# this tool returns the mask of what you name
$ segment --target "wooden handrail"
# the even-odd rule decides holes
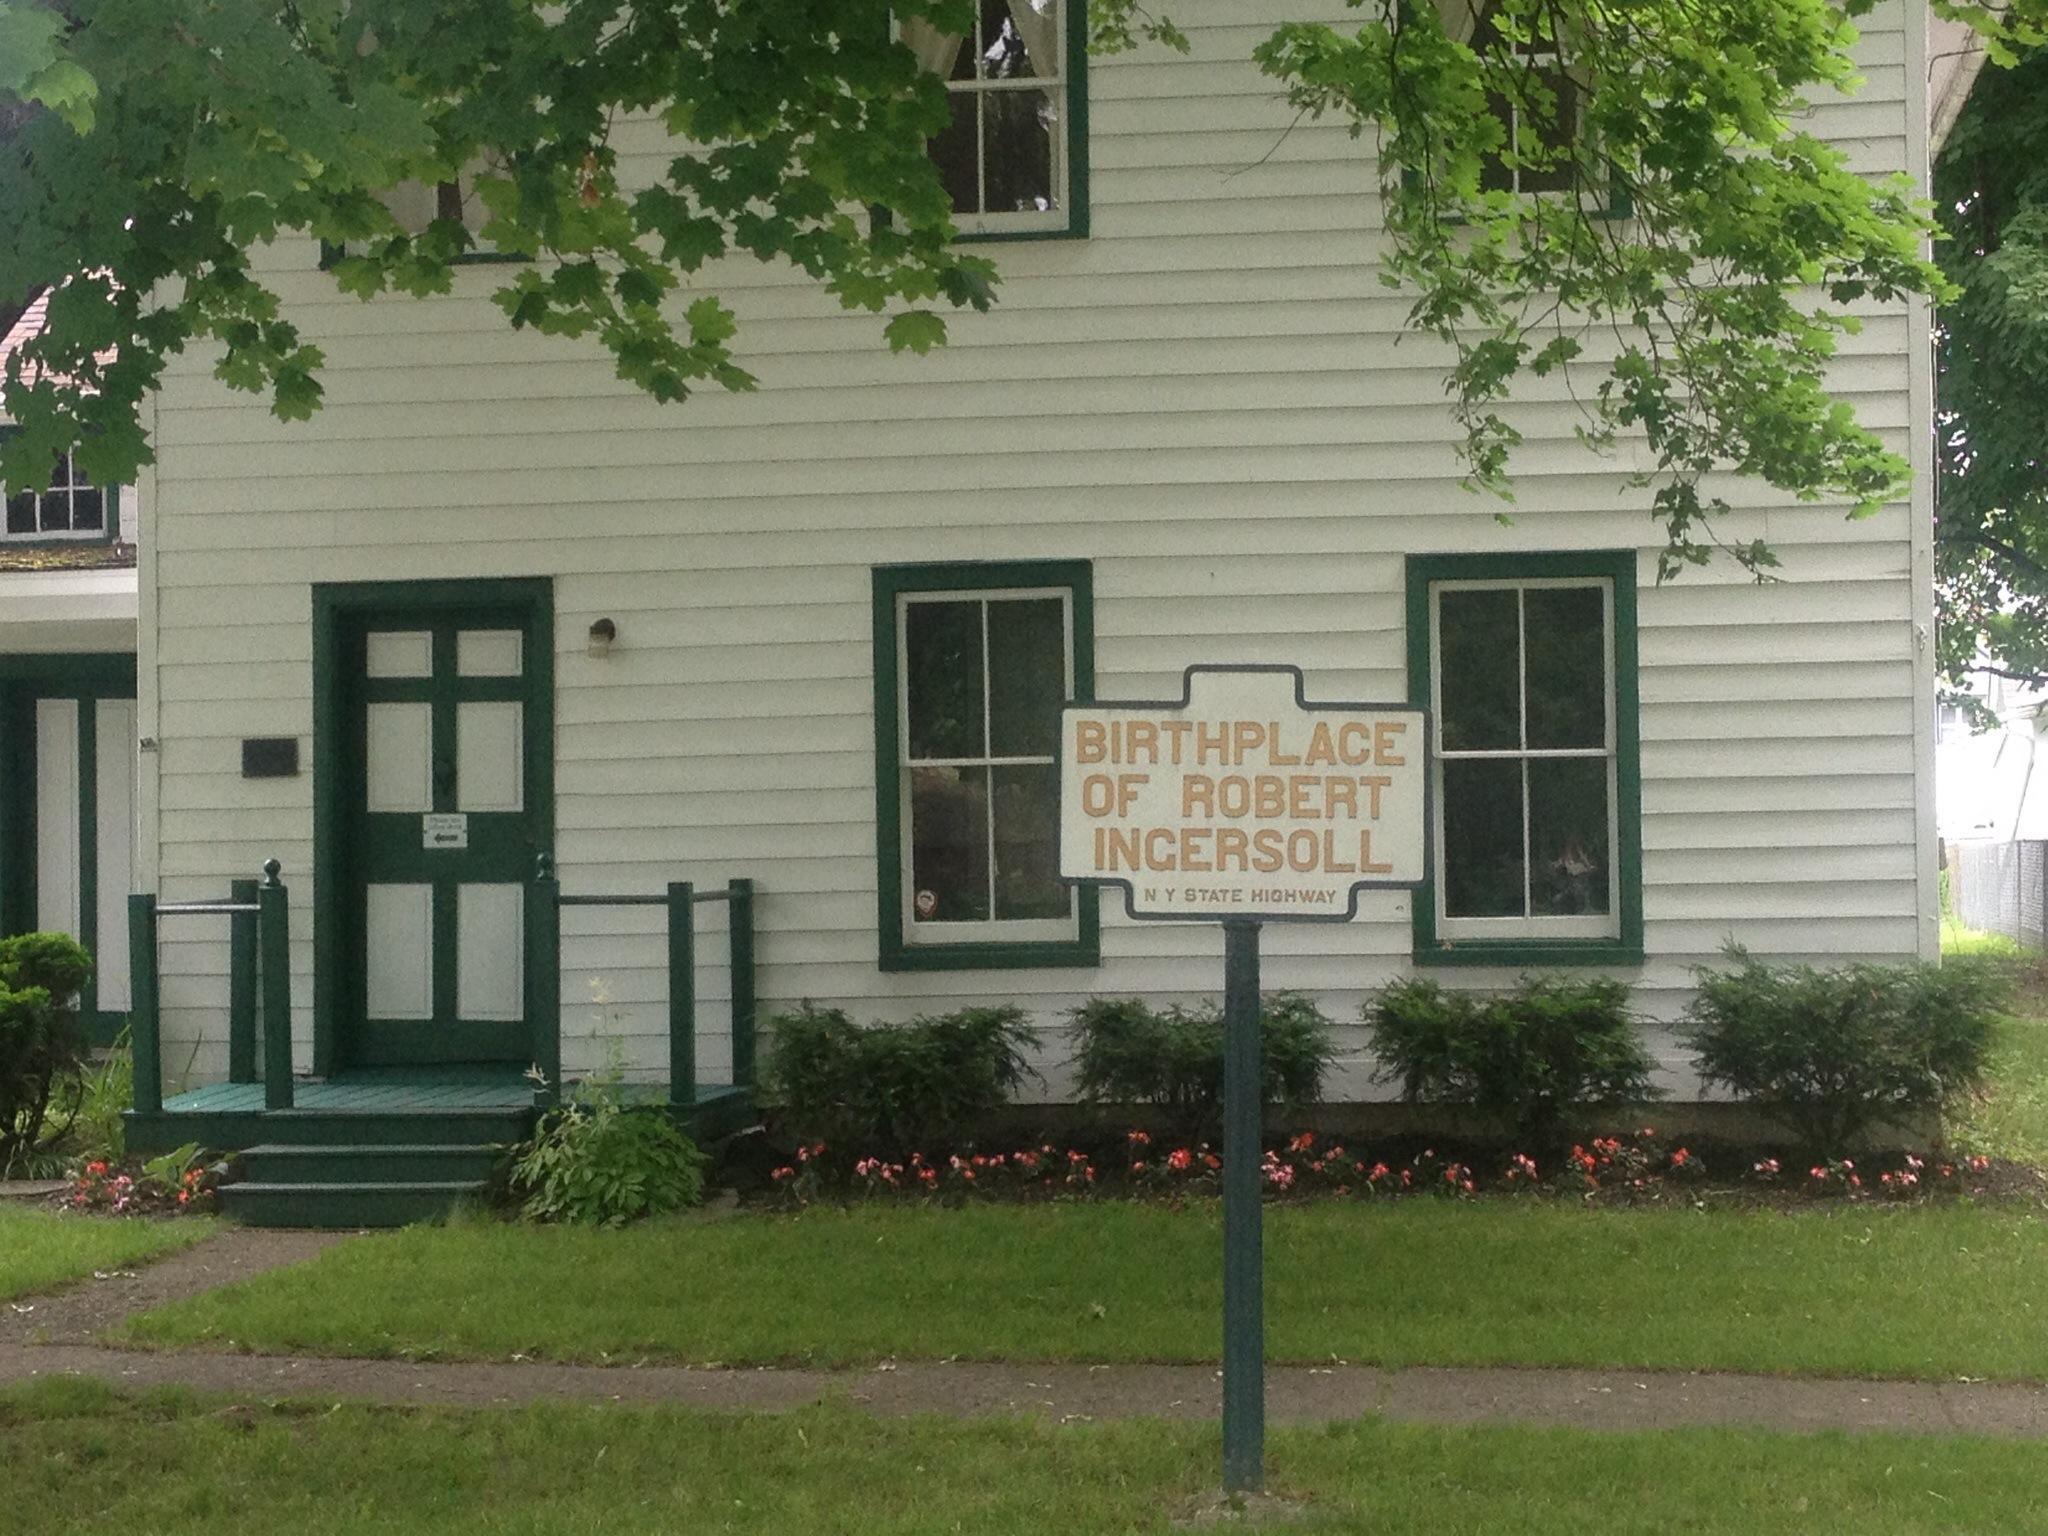
[[[719,901],[729,905],[728,949],[730,968],[732,1075],[736,1087],[752,1088],[756,1072],[754,882],[735,878],[722,889],[698,889],[690,882],[672,882],[662,894],[563,894],[549,855],[538,855],[526,913],[531,985],[528,1003],[537,1081],[536,1101],[546,1108],[561,1102],[560,910],[565,907],[664,907],[666,911],[669,1031],[669,1103],[683,1109],[694,1104],[698,1085],[696,1066],[696,939],[694,907]]]
[[[293,1105],[288,894],[280,879],[281,865],[274,859],[266,862],[264,882],[234,881],[229,899],[161,903],[149,892],[129,896],[131,999],[129,1029],[133,1068],[133,1105],[137,1112],[160,1113],[163,1106],[159,924],[164,917],[223,916],[230,917],[229,1078],[236,1083],[255,1081],[254,1042],[259,1003],[263,1023],[265,1108],[286,1109]]]

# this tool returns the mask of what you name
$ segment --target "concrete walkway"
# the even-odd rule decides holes
[[[1220,1411],[1219,1373],[1207,1366],[895,1363],[845,1370],[691,1368],[659,1365],[583,1366],[534,1362],[470,1363],[118,1350],[92,1341],[122,1316],[285,1264],[303,1262],[336,1238],[230,1228],[215,1239],[142,1270],[88,1282],[56,1295],[0,1307],[0,1384],[56,1375],[84,1375],[126,1387],[177,1386],[244,1397],[488,1406],[563,1400],[672,1405],[714,1411],[777,1412],[830,1401],[882,1415],[1031,1414],[1069,1421],[1141,1417],[1212,1420]],[[1409,1422],[1552,1424],[1611,1431],[1708,1426],[1746,1426],[1800,1432],[1828,1430],[1957,1433],[2048,1440],[2048,1388],[2019,1384],[1860,1381],[1675,1372],[1331,1366],[1274,1368],[1268,1375],[1269,1416],[1274,1423],[1313,1424],[1374,1414]]]

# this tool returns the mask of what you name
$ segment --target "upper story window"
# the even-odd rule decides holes
[[[1549,959],[1615,963],[1640,950],[1640,823],[1636,717],[1633,554],[1411,558],[1411,683],[1432,710],[1435,821],[1433,888],[1417,894],[1418,959],[1464,958],[1520,965]]]
[[[5,502],[4,525],[0,525],[0,538],[15,541],[108,539],[115,531],[110,525],[116,516],[115,498],[90,482],[78,471],[70,453],[60,455],[53,469],[50,487],[41,493],[28,490],[8,493]]]
[[[1498,94],[1489,95],[1489,109],[1506,131],[1506,154],[1488,157],[1481,176],[1482,189],[1526,193],[1566,191],[1573,183],[1571,152],[1581,132],[1582,95],[1554,40],[1537,37],[1510,43],[1501,37],[1497,24],[1498,6],[1489,4],[1479,13],[1471,42],[1475,50],[1504,49],[1521,68],[1520,101]]]
[[[950,126],[930,141],[930,153],[950,194],[957,224],[968,235],[1085,234],[1085,52],[1083,0],[980,0],[973,34],[942,34],[921,19],[903,21],[900,35],[925,67],[946,81],[952,113]]]
[[[1092,690],[1088,570],[1078,562],[1035,562],[1012,565],[885,567],[876,572],[877,709],[881,757],[877,764],[882,964],[888,969],[1094,963],[1094,893],[1067,886],[1058,873],[1057,754],[1061,705]]]

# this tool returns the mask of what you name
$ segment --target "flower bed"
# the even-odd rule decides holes
[[[1261,1185],[1269,1199],[1466,1198],[1517,1193],[1597,1203],[1702,1203],[1709,1198],[1765,1203],[1820,1199],[1905,1201],[1943,1194],[1981,1194],[2041,1183],[2035,1170],[1994,1166],[1988,1158],[1885,1154],[1862,1161],[1839,1157],[1800,1168],[1773,1156],[1678,1144],[1645,1126],[1629,1133],[1593,1138],[1546,1165],[1527,1153],[1427,1147],[1369,1154],[1305,1130],[1262,1152]],[[1132,1130],[1108,1147],[1060,1146],[1050,1142],[993,1152],[914,1153],[903,1160],[838,1153],[823,1142],[804,1143],[769,1175],[767,1199],[793,1208],[832,1200],[946,1203],[991,1199],[1184,1198],[1218,1194],[1224,1161],[1213,1144],[1161,1141],[1145,1130]]]

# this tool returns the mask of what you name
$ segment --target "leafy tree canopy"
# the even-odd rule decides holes
[[[444,292],[471,237],[449,218],[409,234],[384,205],[398,183],[447,180],[484,159],[485,239],[527,257],[496,295],[513,326],[595,338],[625,378],[666,401],[705,383],[747,389],[733,312],[694,275],[736,254],[799,266],[847,306],[880,314],[888,345],[922,352],[945,339],[945,311],[993,303],[998,276],[989,257],[956,246],[947,200],[922,144],[948,120],[942,87],[891,34],[891,16],[965,30],[968,0],[0,0],[0,102],[41,106],[0,155],[0,296],[55,284],[48,328],[10,364],[3,399],[22,429],[0,450],[0,480],[34,484],[65,445],[103,482],[126,478],[150,453],[137,408],[177,352],[205,345],[228,386],[264,394],[286,419],[317,408],[321,360],[248,261],[252,247],[293,232],[348,248],[332,279],[359,295]],[[1254,50],[1257,62],[1304,115],[1333,115],[1375,138],[1387,233],[1377,256],[1385,279],[1414,296],[1411,326],[1440,340],[1471,482],[1506,495],[1517,433],[1503,405],[1523,377],[1563,374],[1583,408],[1586,439],[1626,455],[1667,535],[1666,572],[1709,558],[1718,538],[1710,471],[1751,473],[1795,497],[1844,499],[1858,513],[1900,495],[1907,468],[1824,389],[1823,369],[1858,302],[1942,290],[1941,274],[1919,254],[1929,223],[1902,179],[1866,179],[1801,122],[1807,100],[1853,85],[1854,20],[1872,0],[1499,0],[1490,25],[1475,30],[1470,0],[1357,0],[1353,25],[1284,24]],[[1095,48],[1187,47],[1173,21],[1130,0],[1092,0]],[[679,144],[652,185],[622,184],[611,129],[626,114],[655,115]],[[2036,35],[2048,0],[2005,10],[1961,6],[2003,48]],[[1754,569],[1773,561],[1762,544],[1730,545]],[[1494,103],[1510,103],[1523,126],[1510,142]]]
[[[1967,699],[1971,672],[1981,665],[2038,685],[2048,685],[2048,409],[2048,52],[2036,52],[2010,71],[1989,72],[1979,79],[1934,167],[1937,214],[1948,238],[1937,251],[1958,293],[1942,310],[1937,341],[1938,468],[1937,581],[1943,621],[1938,652],[1944,684],[1958,699]]]

